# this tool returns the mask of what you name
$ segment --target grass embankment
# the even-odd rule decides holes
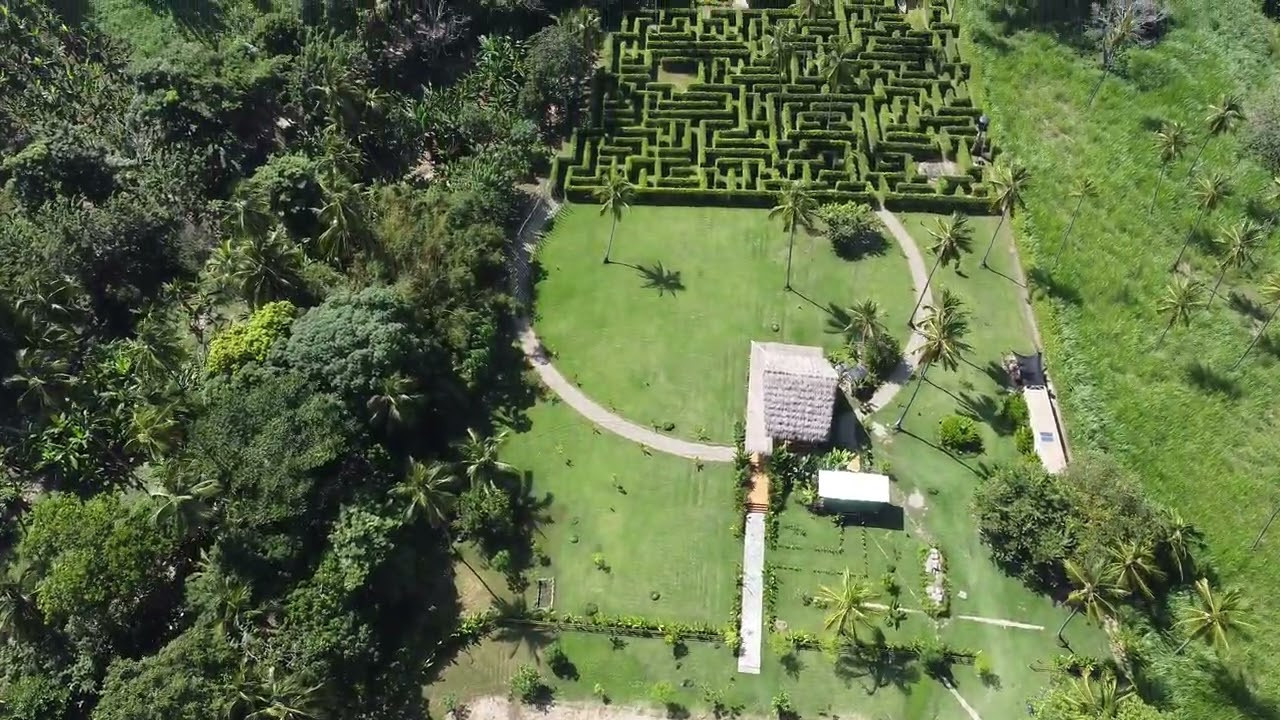
[[[148,2],[144,0],[89,0],[83,6],[86,17],[107,34],[127,44],[136,59],[152,57],[172,49],[174,45],[213,43],[220,37],[246,35],[256,17],[277,3],[267,0],[257,3],[246,0],[170,0],[166,2]]]
[[[1187,170],[1203,136],[1206,108],[1222,91],[1249,95],[1275,75],[1274,26],[1247,0],[1173,0],[1171,29],[1157,47],[1131,51],[1123,77],[1108,78],[1091,109],[1085,103],[1099,73],[1096,53],[1075,47],[1052,27],[1006,21],[983,8],[997,3],[962,3],[962,21],[971,38],[970,54],[980,75],[975,91],[993,119],[992,136],[1029,168],[1034,180],[1017,230],[1024,261],[1039,284],[1037,300],[1051,373],[1062,396],[1069,434],[1076,447],[1108,451],[1140,475],[1154,497],[1180,510],[1202,530],[1225,583],[1243,585],[1254,607],[1257,628],[1271,628],[1280,622],[1280,581],[1271,562],[1280,536],[1271,535],[1254,551],[1249,547],[1276,502],[1274,472],[1280,465],[1280,438],[1275,431],[1276,398],[1280,391],[1276,341],[1263,343],[1237,372],[1231,369],[1260,323],[1257,309],[1220,299],[1196,316],[1190,329],[1175,328],[1162,348],[1156,342],[1164,324],[1155,310],[1179,247],[1195,217]],[[1250,203],[1260,201],[1269,176],[1249,159],[1241,160],[1236,137],[1212,139],[1196,173],[1223,172],[1231,176],[1236,194],[1205,223],[1209,232],[1246,216]],[[1280,634],[1256,631],[1251,640],[1232,644],[1255,674],[1262,697],[1280,698]],[[1183,121],[1194,133],[1188,155],[1172,165],[1153,213],[1146,212],[1160,171],[1152,132],[1163,121]],[[1247,692],[1219,695],[1181,686],[1174,689],[1195,717],[1256,717],[1259,699]],[[1051,263],[1074,206],[1066,195],[1074,181],[1088,175],[1101,190],[1080,212],[1070,246],[1056,268]],[[1224,289],[1250,299],[1255,278],[1280,259],[1273,240],[1261,255],[1261,268],[1242,275],[1229,271]],[[1218,259],[1209,242],[1193,242],[1189,271],[1212,286]]]
[[[556,355],[557,367],[594,399],[640,425],[674,425],[671,435],[728,443],[745,410],[745,386],[750,340],[762,340],[834,347],[839,338],[824,331],[828,303],[847,305],[859,298],[873,297],[890,317],[907,316],[913,299],[907,265],[896,245],[888,241],[879,252],[852,261],[839,259],[823,237],[797,232],[793,261],[793,294],[783,291],[787,258],[787,235],[765,211],[709,208],[632,207],[617,228],[612,265],[601,265],[611,221],[592,206],[567,206],[539,251],[539,262],[547,276],[538,284],[536,328],[542,340]]]

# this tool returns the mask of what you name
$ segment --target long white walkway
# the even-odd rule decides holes
[[[765,546],[765,513],[753,512],[747,515],[744,539],[740,633],[742,644],[737,668],[740,673],[760,674],[763,624],[763,581]]]

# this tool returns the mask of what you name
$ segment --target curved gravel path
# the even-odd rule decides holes
[[[732,462],[735,452],[734,447],[690,442],[664,435],[626,420],[594,401],[568,380],[555,368],[533,329],[526,314],[518,319],[518,336],[522,350],[542,382],[568,405],[600,428],[655,450],[680,457],[711,462]],[[510,258],[513,266],[512,279],[517,300],[527,308],[531,301],[529,264],[546,223],[558,212],[560,206],[540,193],[534,193],[535,204],[515,237]],[[929,276],[921,252],[903,225],[891,212],[880,209],[877,213],[904,253],[917,296]],[[912,331],[906,346],[903,359],[867,403],[872,411],[885,406],[910,378],[923,338]],[[930,292],[916,317],[917,321],[924,316],[924,306],[933,302]]]

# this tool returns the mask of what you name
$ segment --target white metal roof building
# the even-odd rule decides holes
[[[818,494],[825,506],[848,504],[873,504],[878,505],[891,503],[889,477],[880,474],[831,470],[819,470],[818,475]]]
[[[1066,454],[1057,417],[1047,387],[1027,387],[1022,391],[1027,404],[1030,426],[1035,442],[1035,450],[1048,472],[1056,474],[1065,469],[1067,464]]]

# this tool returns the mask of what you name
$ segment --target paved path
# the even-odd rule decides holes
[[[898,244],[906,258],[913,285],[913,297],[917,298],[928,281],[928,272],[923,255],[912,237],[894,214],[881,208],[876,213]],[[872,412],[886,406],[903,386],[908,382],[915,367],[915,359],[924,342],[923,336],[913,331],[908,339],[902,360],[875,392],[867,403]],[[913,319],[916,323],[922,321],[926,313],[925,308],[933,302],[931,288]]]
[[[753,512],[746,516],[742,573],[740,631],[742,641],[737,668],[740,673],[760,674],[763,613],[763,580],[765,545],[765,513]]]
[[[1007,628],[1037,631],[1045,631],[1045,626],[997,618],[966,615],[955,615],[954,619],[970,621]],[[888,610],[889,606],[877,603],[867,603],[867,607],[879,610]],[[923,610],[912,608],[899,608],[904,612],[911,614],[925,614]]]
[[[942,682],[947,689],[956,699],[971,719],[972,720],[982,720],[976,711],[959,693],[950,681],[943,679]]]
[[[690,442],[664,435],[626,420],[598,404],[567,379],[555,368],[525,315],[517,320],[519,342],[526,357],[543,383],[571,408],[602,429],[657,451],[690,459],[712,462],[731,462],[735,453],[734,447]],[[559,210],[559,205],[539,194],[535,194],[533,207],[516,235],[510,256],[515,298],[527,312],[532,300],[530,270],[530,260],[536,250],[543,229]]]

